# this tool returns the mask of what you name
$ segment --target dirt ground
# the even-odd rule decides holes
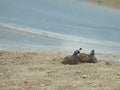
[[[9,51],[5,51],[1,50],[0,53],[0,90],[120,90],[120,63],[115,63],[104,61],[107,60],[111,60],[115,61],[116,60],[120,60],[120,55],[104,54],[96,54],[97,59],[100,60],[98,63],[81,63],[77,65],[63,65],[61,62],[66,55],[71,54],[67,52],[52,52],[54,53],[48,52],[33,52]]]

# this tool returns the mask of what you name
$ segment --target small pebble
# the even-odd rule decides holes
[[[83,75],[81,76],[85,79],[87,76],[88,75]]]
[[[120,73],[117,73],[117,76],[120,76]]]
[[[42,84],[41,86],[44,87],[46,85]]]
[[[25,81],[23,82],[26,84],[29,82]]]
[[[74,87],[78,86],[74,84],[75,85],[71,85]]]

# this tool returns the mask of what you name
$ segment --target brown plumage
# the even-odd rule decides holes
[[[73,51],[75,52],[71,55],[66,56],[61,63],[66,64],[71,64],[69,65],[74,64],[78,64],[78,59],[77,55],[81,52],[79,50],[75,50],[77,51]]]
[[[93,49],[90,54],[80,53],[78,56],[78,62],[87,62],[96,63],[97,62],[97,58],[95,56],[95,51]]]

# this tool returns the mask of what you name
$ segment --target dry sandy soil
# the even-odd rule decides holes
[[[97,3],[101,5],[107,6],[115,8],[120,9],[120,0],[88,0],[88,1]]]
[[[68,52],[52,52],[54,53],[48,52],[32,52],[12,51],[5,51],[1,50],[0,53],[0,90],[120,90],[120,63],[115,63],[103,61],[99,61],[98,63],[81,63],[77,65],[63,65],[61,62],[66,55],[71,54]],[[95,55],[97,56],[98,60],[114,60],[112,61],[120,60],[120,55],[100,54]]]

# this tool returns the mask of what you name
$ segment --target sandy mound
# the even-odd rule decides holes
[[[64,65],[61,63],[60,63],[67,54],[68,56],[68,53],[66,52],[58,52],[54,53],[46,52],[17,52],[19,51],[14,52],[4,51],[0,51],[0,90],[119,90],[120,88],[120,64],[118,63],[113,63],[105,61],[100,61],[97,63],[83,63],[76,65]],[[95,56],[97,56],[99,60],[108,60],[108,58],[112,60],[120,60],[120,55],[96,54],[98,55]]]
[[[107,6],[115,8],[120,9],[120,0],[87,0],[89,1],[97,3],[101,5]]]

